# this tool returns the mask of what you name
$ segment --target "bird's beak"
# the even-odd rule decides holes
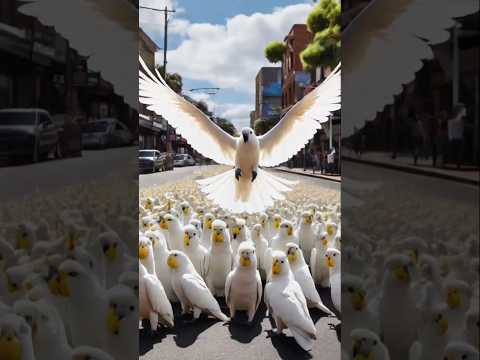
[[[117,335],[119,334],[120,326],[120,318],[119,316],[113,307],[110,307],[108,311],[107,318],[107,325],[109,332],[113,335]]]
[[[287,232],[288,236],[292,236],[293,234],[293,229],[292,227],[288,227],[287,230]]]
[[[59,272],[58,278],[57,283],[58,281],[58,291],[59,295],[66,297],[70,296],[70,290],[68,282],[68,274],[64,272]]]
[[[331,256],[327,256],[327,265],[330,269],[331,268],[335,267],[335,261]]]
[[[116,246],[113,244],[109,244],[107,248],[106,246],[104,249],[104,253],[108,260],[113,261],[116,259],[117,251]]]
[[[0,354],[2,354],[2,359],[21,360],[22,358],[22,346],[20,340],[15,336],[0,336]]]
[[[297,257],[296,252],[292,250],[291,252],[289,249],[288,254],[288,259],[290,263],[294,263],[297,259]]]
[[[244,133],[246,132],[242,133],[242,136],[245,144],[248,140],[248,136],[249,138],[248,133]]]
[[[396,278],[400,281],[407,282],[407,284],[410,280],[410,275],[406,266],[399,266],[395,269],[394,270],[394,274]]]
[[[460,307],[462,303],[460,295],[456,292],[452,291],[449,291],[447,295],[447,303],[450,309],[456,309]]]
[[[280,274],[281,270],[281,268],[280,261],[277,259],[273,262],[272,267],[272,274],[276,275]]]
[[[169,229],[167,221],[164,220],[166,219],[162,219],[160,223],[160,227],[165,230],[168,230]]]

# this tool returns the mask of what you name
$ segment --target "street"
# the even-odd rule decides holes
[[[191,317],[181,318],[179,305],[174,305],[175,321],[175,327],[171,329],[159,329],[156,335],[151,335],[148,321],[144,322],[139,337],[139,349],[140,359],[149,359],[154,360],[167,358],[162,354],[167,354],[169,359],[184,360],[219,360],[228,359],[243,360],[260,359],[265,360],[288,359],[340,359],[339,335],[334,328],[340,321],[336,318],[327,316],[319,310],[310,310],[311,317],[315,324],[317,331],[317,339],[311,352],[306,352],[298,346],[288,330],[281,336],[271,336],[272,323],[266,315],[266,309],[263,301],[251,326],[245,325],[246,316],[241,312],[237,321],[230,324],[224,324],[212,318],[207,318],[203,316],[196,323],[190,323]],[[197,166],[193,167],[176,168],[172,171],[141,175],[139,182],[140,192],[147,192],[155,187],[169,187],[173,184],[185,183],[202,176],[201,171],[213,171],[219,166]],[[279,172],[272,170],[276,175],[292,180],[299,180],[298,188],[313,186],[335,196],[339,202],[340,190],[340,184],[335,182]],[[333,306],[328,289],[318,289],[322,300],[331,310]],[[218,298],[222,311],[229,314],[223,298]]]
[[[86,184],[99,181],[108,176],[119,174],[118,179],[128,177],[132,179],[137,176],[137,146],[107,149],[99,151],[83,150],[83,156],[56,160],[49,160],[33,164],[25,164],[6,167],[0,167],[0,198],[5,202],[18,198],[27,197],[34,192],[46,193],[58,190],[64,187]]]

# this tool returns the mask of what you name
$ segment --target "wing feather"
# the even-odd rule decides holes
[[[447,30],[454,25],[454,19],[478,11],[478,0],[374,0],[367,5],[342,33],[342,46],[343,78],[342,91],[344,100],[342,105],[342,136],[352,135],[354,128],[363,126],[365,121],[373,119],[385,106],[394,102],[394,96],[403,91],[403,85],[414,80],[416,72],[423,68],[423,60],[431,59],[434,55],[431,46],[448,40],[450,34]]]
[[[143,71],[139,71],[139,101],[147,106],[147,109],[152,111],[166,119],[187,141],[193,148],[204,156],[209,158],[221,164],[230,165],[234,165],[236,146],[236,139],[223,130],[195,106],[187,100],[173,91],[169,87],[158,73],[154,76],[140,57],[140,63],[142,67]]]
[[[295,104],[275,126],[267,133],[259,137],[260,147],[260,154],[259,165],[268,167],[275,166],[286,161],[302,149],[321,127],[321,124],[327,121],[332,112],[340,109],[341,87],[341,64],[316,88],[305,96],[302,100]]]

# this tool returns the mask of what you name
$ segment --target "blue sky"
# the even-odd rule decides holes
[[[305,23],[305,19],[313,4],[312,0],[203,0],[140,0],[140,5],[163,8],[165,4],[179,11],[170,18],[169,33],[168,59],[167,72],[175,71],[180,73],[184,80],[184,90],[201,87],[218,87],[222,89],[214,96],[197,92],[187,94],[206,101],[218,116],[223,116],[233,121],[239,127],[249,124],[249,111],[254,109],[255,75],[262,66],[273,66],[264,59],[263,48],[270,40],[281,40],[294,23]],[[163,14],[141,9],[140,14],[140,25],[161,48],[163,45]],[[163,62],[163,51],[157,52],[157,62]]]

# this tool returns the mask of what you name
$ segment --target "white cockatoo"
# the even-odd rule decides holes
[[[385,272],[379,310],[380,325],[384,343],[388,347],[392,360],[398,360],[407,358],[412,344],[416,338],[416,333],[411,330],[418,328],[419,322],[419,315],[416,306],[416,302],[415,295],[411,287],[413,267],[414,265],[412,260],[408,255],[400,254],[395,254],[388,256],[385,262]]]
[[[235,218],[235,223],[232,227],[231,231],[232,231],[231,245],[234,256],[237,254],[237,250],[239,246],[242,242],[249,241],[251,235],[249,230],[244,219],[238,218],[236,220]]]
[[[205,273],[205,278],[209,288],[212,293],[217,296],[224,296],[226,278],[232,269],[234,257],[230,243],[230,236],[228,230],[224,221],[220,220],[215,220],[212,225],[212,233],[211,246],[205,260],[205,265],[204,269]]]
[[[479,360],[479,350],[471,345],[465,342],[459,341],[452,341],[446,346],[444,354],[443,359],[448,360]]]
[[[250,242],[242,242],[239,246],[234,268],[227,276],[225,287],[225,299],[230,311],[230,317],[233,319],[237,310],[243,311],[247,311],[248,318],[248,322],[251,323],[254,317],[262,298],[262,282],[257,267],[257,260],[255,252],[255,248]]]
[[[200,243],[199,234],[200,236],[199,230],[192,225],[186,225],[184,228],[184,235],[183,246],[185,254],[188,256],[198,273],[202,276],[204,276],[205,269],[205,259],[208,254],[208,250],[202,245]]]
[[[358,328],[351,331],[350,335],[352,347],[348,352],[349,356],[346,358],[349,360],[370,359],[381,360],[390,360],[389,352],[387,348],[381,341],[377,334],[367,329],[362,328]]]
[[[12,313],[13,314],[8,314],[0,318],[0,351],[1,359],[30,360],[35,360],[34,350],[32,342],[32,330],[24,318]]]
[[[310,316],[307,305],[307,301],[299,284],[295,280],[292,276],[286,253],[279,251],[275,251],[272,257],[271,281],[266,284],[264,300],[267,306],[269,313],[275,321],[276,327],[276,334],[281,334],[284,329],[288,328],[297,342],[304,350],[308,351],[312,349],[313,343],[316,338],[316,328]]]
[[[310,256],[314,241],[315,235],[313,224],[313,214],[309,211],[305,211],[299,220],[299,224],[296,230],[296,235],[298,239],[300,247],[302,251],[306,256],[305,260],[309,265],[310,261]]]
[[[206,213],[204,216],[203,220],[202,239],[201,243],[205,248],[209,249],[211,245],[212,224],[215,219],[214,215],[211,213]]]
[[[330,309],[324,305],[317,291],[308,266],[305,261],[302,251],[296,243],[288,243],[286,252],[290,267],[295,279],[299,284],[307,301],[307,305],[310,309],[314,307],[330,315],[334,315]]]
[[[265,267],[265,253],[268,247],[268,242],[265,238],[262,233],[262,224],[255,224],[252,229],[251,238],[255,246],[256,252],[255,252],[257,259],[257,266],[260,272],[262,279],[265,280],[266,275],[267,271]]]
[[[159,280],[156,275],[148,273],[145,267],[139,262],[139,275],[138,279],[139,293],[139,319],[149,319],[152,331],[156,331],[159,323],[160,324],[167,327],[174,327],[174,319],[173,310],[162,284]]]
[[[184,234],[183,230],[183,226],[179,219],[175,216],[171,214],[166,214],[160,221],[160,228],[168,231],[168,244],[170,250],[179,250],[183,249],[183,238]]]
[[[139,101],[146,105],[148,109],[165,118],[187,141],[193,148],[206,157],[220,163],[235,168],[218,175],[197,181],[201,189],[214,203],[235,213],[248,213],[259,212],[274,204],[275,200],[284,199],[283,193],[290,190],[295,183],[273,175],[259,168],[275,166],[286,161],[298,152],[314,135],[324,122],[328,121],[330,114],[340,108],[341,84],[340,63],[321,84],[291,108],[275,127],[262,136],[257,136],[252,128],[244,127],[239,137],[229,135],[191,103],[171,89],[157,71],[155,75],[151,72],[140,56],[139,60],[143,70],[139,72]]]
[[[353,329],[360,328],[367,329],[377,334],[379,333],[379,323],[378,318],[374,312],[368,297],[364,282],[361,278],[355,275],[347,274],[342,277],[341,282],[341,294],[343,306],[342,311],[342,316],[349,321],[342,322],[342,330],[346,334],[350,334]],[[342,340],[341,346],[343,350],[349,352],[352,348],[352,340],[350,336],[345,336]]]
[[[176,294],[180,301],[182,308],[182,314],[193,310],[193,319],[198,319],[201,313],[204,312],[215,317],[219,320],[226,321],[230,320],[226,315],[222,313],[219,304],[210,291],[202,277],[198,274],[188,256],[182,252],[174,250],[170,252],[167,262],[170,268],[172,279],[172,285]]]
[[[314,242],[312,250],[311,249],[310,263],[312,275],[315,283],[323,287],[327,287],[330,286],[330,282],[329,269],[325,261],[325,251],[329,248],[328,235],[326,231],[316,235]]]
[[[329,269],[329,275],[331,291],[331,295],[332,301],[337,311],[341,313],[341,252],[334,248],[328,248],[325,253],[325,261]]]

